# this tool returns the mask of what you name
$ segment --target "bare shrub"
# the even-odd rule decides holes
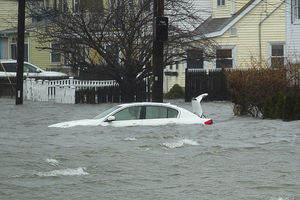
[[[289,79],[287,77],[288,68],[284,67],[270,68],[265,64],[259,63],[255,63],[257,64],[252,64],[252,66],[246,69],[235,70],[227,71],[226,75],[230,92],[232,96],[232,100],[235,105],[236,113],[241,115],[245,114],[249,114],[256,117],[263,115],[264,108],[264,104],[267,98],[274,95],[280,91],[285,92],[288,90],[289,83]]]

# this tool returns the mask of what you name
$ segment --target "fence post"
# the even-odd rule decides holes
[[[49,99],[49,80],[45,80],[43,84],[43,97],[42,101],[48,101]]]

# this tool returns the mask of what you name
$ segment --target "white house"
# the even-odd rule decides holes
[[[286,39],[285,54],[288,62],[295,63],[300,63],[300,0],[287,0],[286,3]]]

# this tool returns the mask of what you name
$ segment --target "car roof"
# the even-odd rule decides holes
[[[17,60],[9,59],[0,59],[1,62],[6,62],[9,63],[7,62],[12,63],[17,62]]]
[[[11,59],[0,59],[0,62],[3,63],[17,63],[17,60]],[[30,62],[24,61],[24,63],[28,63]],[[30,64],[32,65],[31,62]]]
[[[177,106],[170,103],[166,103],[150,102],[135,102],[133,103],[129,103],[121,104],[118,106],[125,107],[140,106],[155,106],[170,107],[178,109],[179,109],[181,108]]]

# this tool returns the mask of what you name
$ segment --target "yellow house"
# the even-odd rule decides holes
[[[16,0],[1,0],[0,3],[0,31],[15,27],[17,26],[17,19],[18,1]],[[6,58],[9,56],[7,55],[8,49],[8,42],[6,34],[0,33],[0,59]]]
[[[65,64],[64,56],[57,52],[53,51],[41,50],[39,49],[40,45],[37,40],[35,31],[42,31],[43,27],[47,24],[47,19],[40,18],[36,18],[29,21],[29,20],[26,21],[25,42],[25,51],[24,60],[38,66],[43,69],[50,70],[69,72],[70,71],[69,67]],[[2,13],[4,15],[11,12],[11,8],[17,9],[14,11],[15,21],[14,26],[3,26],[3,29],[0,29],[0,48],[2,45],[2,50],[0,50],[0,59],[17,59],[17,31],[16,27],[17,23],[17,11],[18,5],[17,0],[0,0],[0,14]],[[36,2],[45,9],[54,9],[63,12],[67,10],[71,10],[73,12],[77,12],[81,9],[92,9],[103,8],[103,0],[40,0]],[[56,44],[48,43],[50,44],[42,44],[51,48],[51,47]]]
[[[284,63],[286,34],[286,19],[285,12],[286,6],[285,1],[279,0],[271,0],[267,1],[259,0],[212,0],[212,15],[202,24],[195,30],[203,34],[208,38],[212,39],[217,42],[218,46],[214,51],[215,59],[206,59],[200,51],[191,53],[192,57],[198,57],[196,62],[189,61],[189,53],[186,67],[189,69],[201,69],[234,68],[243,68],[251,66],[251,63],[259,61],[266,62],[271,66],[280,63]],[[178,77],[167,77],[167,81],[173,83],[167,87],[170,88],[175,81],[184,87],[184,73],[178,73]],[[197,39],[194,45],[197,46]]]

